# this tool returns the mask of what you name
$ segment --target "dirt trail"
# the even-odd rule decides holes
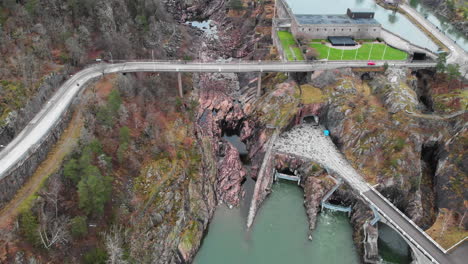
[[[48,154],[46,159],[43,161],[35,172],[18,192],[15,196],[0,212],[0,229],[4,229],[12,227],[12,225],[20,212],[21,207],[28,203],[28,199],[32,199],[34,194],[40,189],[42,185],[49,176],[58,170],[64,158],[71,152],[78,142],[79,137],[84,124],[80,109],[73,114],[73,115],[67,127],[63,132],[59,139]]]

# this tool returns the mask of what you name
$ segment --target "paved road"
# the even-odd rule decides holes
[[[438,39],[449,49],[450,53],[447,59],[447,63],[456,63],[460,65],[462,74],[463,76],[468,70],[468,53],[464,50],[451,39],[442,32],[437,29],[435,25],[434,25],[426,19],[417,11],[405,3],[400,5],[400,6],[407,14],[411,16],[430,32]]]
[[[377,191],[368,185],[360,174],[351,166],[343,155],[336,147],[329,137],[323,136],[323,127],[314,127],[308,124],[304,124],[297,126],[281,135],[276,141],[274,145],[274,150],[281,153],[293,154],[298,156],[303,157],[318,163],[323,167],[327,168],[327,171],[338,174],[342,178],[354,189],[376,206],[376,207],[387,220],[397,225],[404,233],[408,234],[407,240],[414,240],[413,244],[423,248],[427,255],[428,254],[440,264],[460,264],[459,259],[446,254],[421,230],[386,199],[382,196],[377,194]]]
[[[238,63],[226,62],[212,62],[200,63],[194,62],[160,61],[138,61],[136,62],[130,62],[114,64],[104,64],[94,65],[77,73],[60,87],[56,93],[47,103],[43,108],[18,136],[0,152],[0,179],[4,177],[9,170],[15,166],[18,166],[20,161],[26,156],[37,148],[53,126],[61,119],[63,114],[86,82],[104,73],[127,72],[305,72],[317,70],[333,69],[347,67],[367,67],[367,62],[349,62],[345,61],[333,62],[317,62],[313,63],[307,62],[300,62],[286,63],[277,61],[265,62],[242,62]],[[395,64],[400,66],[423,67],[433,67],[435,63],[419,63],[395,62]],[[383,65],[384,62],[380,61],[376,65]]]

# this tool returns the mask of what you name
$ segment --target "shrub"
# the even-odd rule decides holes
[[[311,171],[314,172],[316,172],[320,169],[318,165],[314,164],[312,167]]]
[[[229,8],[234,9],[232,10],[236,10],[238,11],[243,9],[243,5],[241,1],[242,0],[231,0],[229,3]]]
[[[400,152],[404,147],[405,143],[405,139],[401,137],[398,137],[396,140],[394,145],[393,148],[396,152]]]
[[[63,173],[65,177],[66,178],[72,180],[73,183],[76,184],[79,182],[80,178],[80,167],[76,159],[71,159],[65,164]]]
[[[30,15],[35,16],[37,11],[38,0],[28,0],[28,1],[24,6],[26,10]]]
[[[100,248],[94,248],[96,249],[92,249],[85,254],[83,259],[85,264],[105,264],[108,258],[107,253],[106,251]]]
[[[77,238],[82,237],[87,234],[88,231],[87,226],[87,217],[85,216],[77,216],[72,219],[70,225],[71,223],[71,233],[73,237]]]
[[[38,231],[39,226],[37,218],[31,211],[26,211],[20,215],[20,220],[19,218],[20,225],[20,229],[21,233],[25,238],[28,242],[36,246],[40,244],[40,240],[39,236]]]

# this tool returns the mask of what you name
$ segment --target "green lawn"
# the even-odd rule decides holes
[[[330,49],[329,60],[378,60],[403,60],[407,59],[407,53],[391,47],[385,44],[364,44],[358,49],[349,50],[345,50],[330,48],[329,47],[320,43],[311,43],[310,46],[316,49],[319,54],[319,59],[326,59],[328,55],[329,49]],[[385,56],[383,57],[384,52],[386,46]],[[370,52],[370,58],[368,57]]]
[[[287,60],[291,61],[298,60],[304,60],[304,58],[300,48],[297,47],[295,40],[293,36],[290,32],[284,31],[278,31],[278,36],[283,47],[284,52],[287,58]]]

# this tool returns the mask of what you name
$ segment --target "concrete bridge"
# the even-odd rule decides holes
[[[264,72],[309,72],[319,70],[336,69],[350,67],[372,67],[381,66],[385,63],[381,61],[376,62],[376,66],[368,66],[366,62],[357,61],[315,62],[291,62],[269,61],[201,62],[163,61],[131,61],[111,64],[103,63],[90,66],[77,73],[60,87],[59,89],[43,108],[18,136],[0,152],[0,181],[13,170],[22,164],[25,158],[41,145],[43,139],[62,117],[69,107],[73,100],[80,92],[87,82],[102,75],[112,73],[141,72],[174,72],[178,73],[179,95],[183,96],[181,73],[186,72],[208,72],[212,73],[219,72],[241,73],[242,72],[259,72],[257,95],[259,96],[261,92],[261,74]],[[395,65],[403,67],[430,68],[434,67],[436,63],[428,62],[419,62],[415,63],[405,62],[394,62]]]
[[[349,164],[345,158],[339,151],[329,137],[324,136],[322,132],[323,128],[317,127],[307,124],[302,124],[280,136],[274,144],[273,148],[275,152],[295,155],[310,160],[319,164],[332,174],[343,179],[354,191],[361,199],[377,212],[371,222],[373,224],[380,221],[385,223],[394,229],[407,241],[413,252],[416,263],[428,263],[451,264],[466,263],[448,254],[447,250],[441,247],[412,221],[376,190],[365,182],[362,176]]]

